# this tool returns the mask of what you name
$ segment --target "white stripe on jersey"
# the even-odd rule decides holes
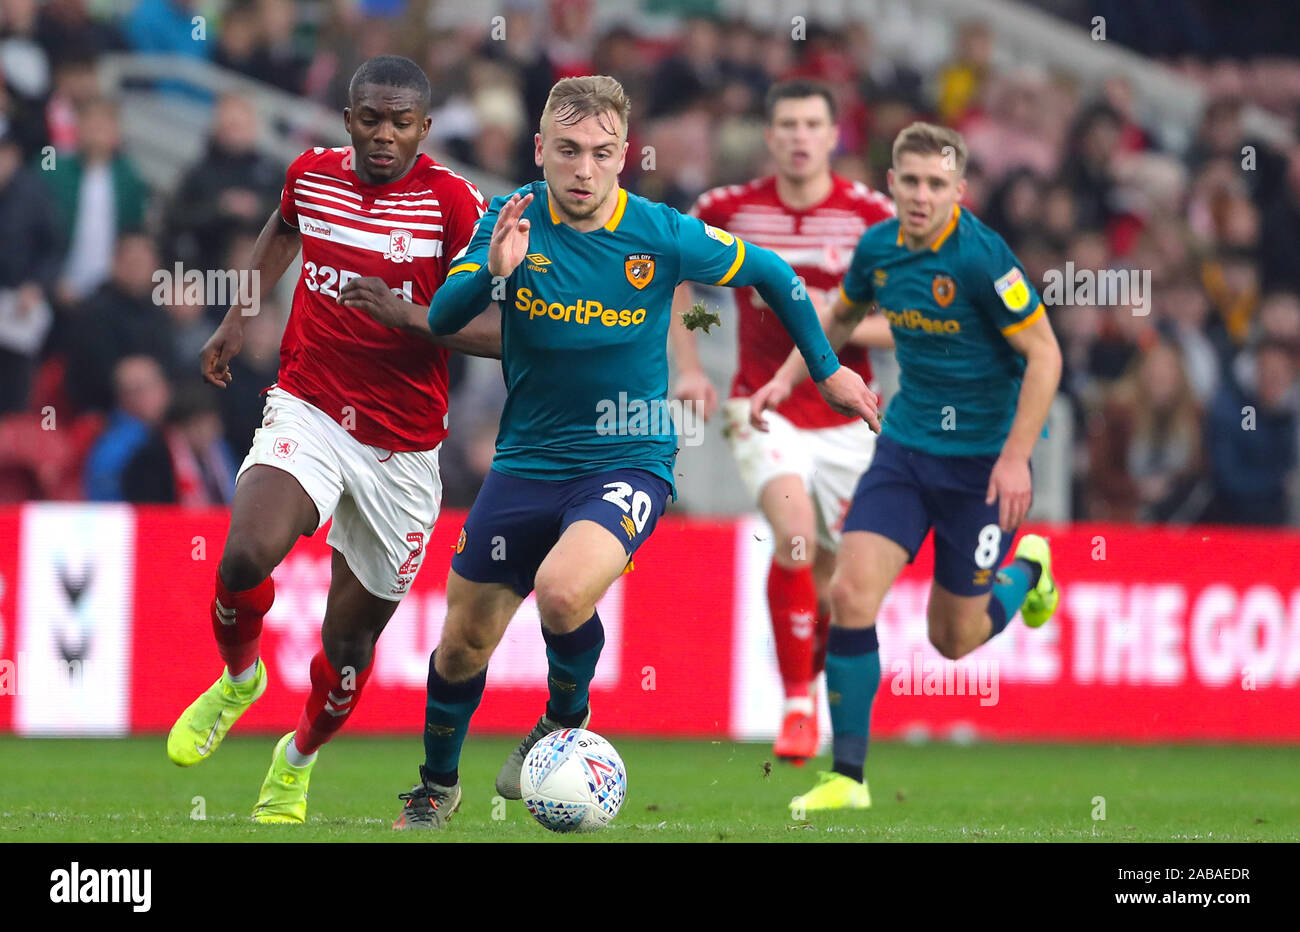
[[[793,215],[786,209],[780,206],[759,204],[743,203],[737,208],[733,216],[737,216],[748,213],[784,217],[793,219]]]
[[[827,271],[836,271],[828,268],[828,247],[834,248],[837,244],[840,249],[845,251],[844,260],[848,259],[856,245],[856,241],[850,245],[846,243],[796,247],[784,246],[771,246],[759,243],[754,244],[770,250],[778,255],[793,268],[811,267]]]
[[[370,210],[381,216],[396,215],[411,216],[442,217],[441,210],[403,210],[389,207],[379,208],[371,208],[312,190],[302,188],[312,183],[300,181],[295,186],[294,193],[295,197],[306,197],[318,200],[331,202],[359,210]],[[382,202],[376,201],[376,206]]]
[[[389,233],[372,232],[338,224],[330,224],[326,221],[319,221],[315,218],[306,218],[311,220],[313,224],[324,223],[329,227],[329,232],[325,233],[308,228],[301,228],[302,235],[378,253],[382,255],[389,251],[390,241]],[[426,239],[412,238],[407,255],[417,259],[422,258],[440,257],[443,252],[443,243],[441,239]]]
[[[341,184],[350,188],[354,186],[350,180],[311,171],[305,171],[302,176],[318,178],[336,184]],[[409,191],[389,193],[388,197],[411,197],[424,195],[433,193],[432,189],[423,189],[416,191]]]
[[[396,209],[393,212],[410,213],[415,211],[404,211],[398,210],[395,208],[407,207],[415,207],[426,206],[439,207],[441,203],[436,199],[425,199],[410,201],[390,200],[386,199],[374,198],[373,204],[380,205],[390,206]],[[439,215],[441,215],[440,211],[433,211]]]
[[[351,187],[351,182],[314,172],[304,172],[298,183],[306,186],[325,190],[358,200],[363,200],[362,196],[346,189],[330,186],[342,184]],[[439,202],[435,199],[413,200],[392,200],[381,198],[375,198],[373,203],[411,207],[425,205],[439,206]],[[423,189],[418,191],[387,193],[387,198],[411,198],[433,193],[432,189]],[[328,181],[331,185],[322,184],[304,180],[308,176]]]
[[[773,248],[773,244],[789,247],[809,247],[826,243],[837,245],[843,245],[847,244],[856,246],[861,237],[843,234],[814,236],[792,234],[786,235],[760,234],[755,236],[745,237],[746,241],[765,248]]]
[[[411,222],[404,220],[393,220],[387,212],[383,215],[375,217],[367,217],[323,205],[295,199],[294,203],[300,214],[305,210],[331,214],[359,222],[380,226],[390,229],[397,228],[441,232],[444,227],[440,224],[428,224]]]
[[[485,202],[481,193],[474,184],[466,178],[443,165],[435,163],[430,166],[433,169],[444,172],[459,180],[464,183],[469,192],[473,195],[480,206],[480,217],[485,211]]]
[[[362,196],[344,188],[335,187],[340,184],[350,187],[350,182],[313,172],[304,172],[298,183],[331,191],[358,201],[362,200]],[[310,182],[303,180],[308,176],[322,179],[331,182],[331,185],[324,185],[314,182]]]

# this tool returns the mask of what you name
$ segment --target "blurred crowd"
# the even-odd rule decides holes
[[[1041,287],[1051,273],[1150,270],[1152,294],[1112,306],[1054,304],[1048,309],[1066,357],[1062,389],[1075,423],[1073,518],[1090,520],[1286,524],[1300,520],[1295,493],[1300,412],[1300,266],[1290,255],[1300,240],[1300,144],[1273,147],[1246,134],[1244,107],[1261,106],[1293,125],[1300,96],[1300,62],[1179,60],[1171,64],[1206,88],[1208,103],[1187,151],[1163,151],[1137,111],[1133,87],[1119,76],[1091,88],[1060,72],[994,66],[993,35],[980,21],[962,24],[947,62],[922,74],[876,48],[868,23],[808,28],[804,38],[704,16],[684,16],[673,35],[644,35],[632,12],[624,24],[596,28],[591,0],[501,0],[503,28],[438,29],[421,5],[379,0],[304,4],[283,0],[236,0],[193,42],[191,0],[143,0],[115,24],[90,18],[85,0],[0,0],[0,415],[0,500],[51,497],[218,503],[230,500],[233,468],[258,423],[260,390],[273,381],[285,308],[270,306],[254,321],[225,393],[197,385],[197,353],[225,308],[154,301],[152,273],[179,261],[194,269],[240,268],[277,197],[285,168],[257,152],[258,116],[249,101],[232,93],[214,102],[210,142],[171,196],[149,190],[122,150],[119,108],[98,93],[94,63],[103,52],[123,49],[196,55],[335,109],[345,106],[347,80],[365,58],[388,52],[410,55],[425,68],[436,90],[429,148],[518,183],[535,177],[531,138],[551,83],[567,75],[608,72],[623,82],[634,104],[624,185],[685,210],[702,190],[766,172],[761,103],[770,83],[795,76],[824,80],[838,95],[842,139],[834,170],[883,190],[894,134],[916,118],[942,121],[964,132],[970,151],[967,206],[1003,235]],[[447,459],[449,505],[468,503],[491,453],[491,406],[481,406]],[[483,386],[460,384],[462,397],[477,397]],[[51,415],[60,418],[58,431],[40,430]]]

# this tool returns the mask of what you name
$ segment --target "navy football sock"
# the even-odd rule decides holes
[[[546,711],[547,717],[566,727],[580,727],[588,707],[590,682],[594,678],[596,667],[604,642],[604,629],[597,612],[592,617],[571,632],[558,634],[542,628],[549,666],[548,677],[549,698]]]
[[[1023,559],[1016,559],[997,573],[988,607],[988,611],[992,624],[990,639],[1003,631],[1019,609],[1030,589],[1036,584],[1041,568],[1036,564]]]
[[[832,625],[829,634],[826,661],[826,685],[833,732],[833,771],[863,782],[865,760],[867,755],[871,706],[880,681],[881,669],[876,628],[850,629]]]
[[[427,778],[440,785],[451,786],[458,782],[458,761],[472,715],[481,700],[486,682],[486,668],[468,680],[454,683],[446,681],[435,669],[436,649],[430,658],[427,686],[426,722],[424,741],[426,752],[425,767]]]

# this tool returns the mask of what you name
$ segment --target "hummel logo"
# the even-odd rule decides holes
[[[216,737],[221,721],[220,715],[214,724],[204,744],[202,745],[195,744],[196,750],[200,757],[204,757],[208,755],[213,748],[213,743]]]
[[[327,695],[328,700],[324,706],[324,711],[335,717],[340,717],[348,713],[350,709],[345,707],[351,702],[355,694],[348,694],[342,697],[338,696],[331,690]]]
[[[236,624],[236,610],[232,608],[226,608],[221,602],[219,598],[215,600],[215,607],[218,618],[223,625],[231,626]]]

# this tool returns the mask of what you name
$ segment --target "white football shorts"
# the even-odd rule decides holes
[[[723,405],[726,433],[743,482],[756,502],[763,488],[772,478],[783,475],[799,475],[813,500],[817,523],[818,546],[833,550],[838,548],[842,525],[858,481],[870,464],[876,446],[876,436],[865,422],[859,420],[835,427],[812,429],[796,428],[786,417],[769,410],[764,414],[770,430],[766,433],[753,429],[749,423],[750,402],[749,398],[731,398]]]
[[[401,601],[416,576],[440,509],[442,490],[437,449],[409,452],[391,451],[363,444],[323,411],[276,386],[267,393],[261,427],[255,432],[250,450],[239,470],[236,480],[251,466],[262,463],[292,474],[316,505],[319,519],[317,530],[333,517],[327,543],[343,555],[355,576],[372,595],[391,601]]]

